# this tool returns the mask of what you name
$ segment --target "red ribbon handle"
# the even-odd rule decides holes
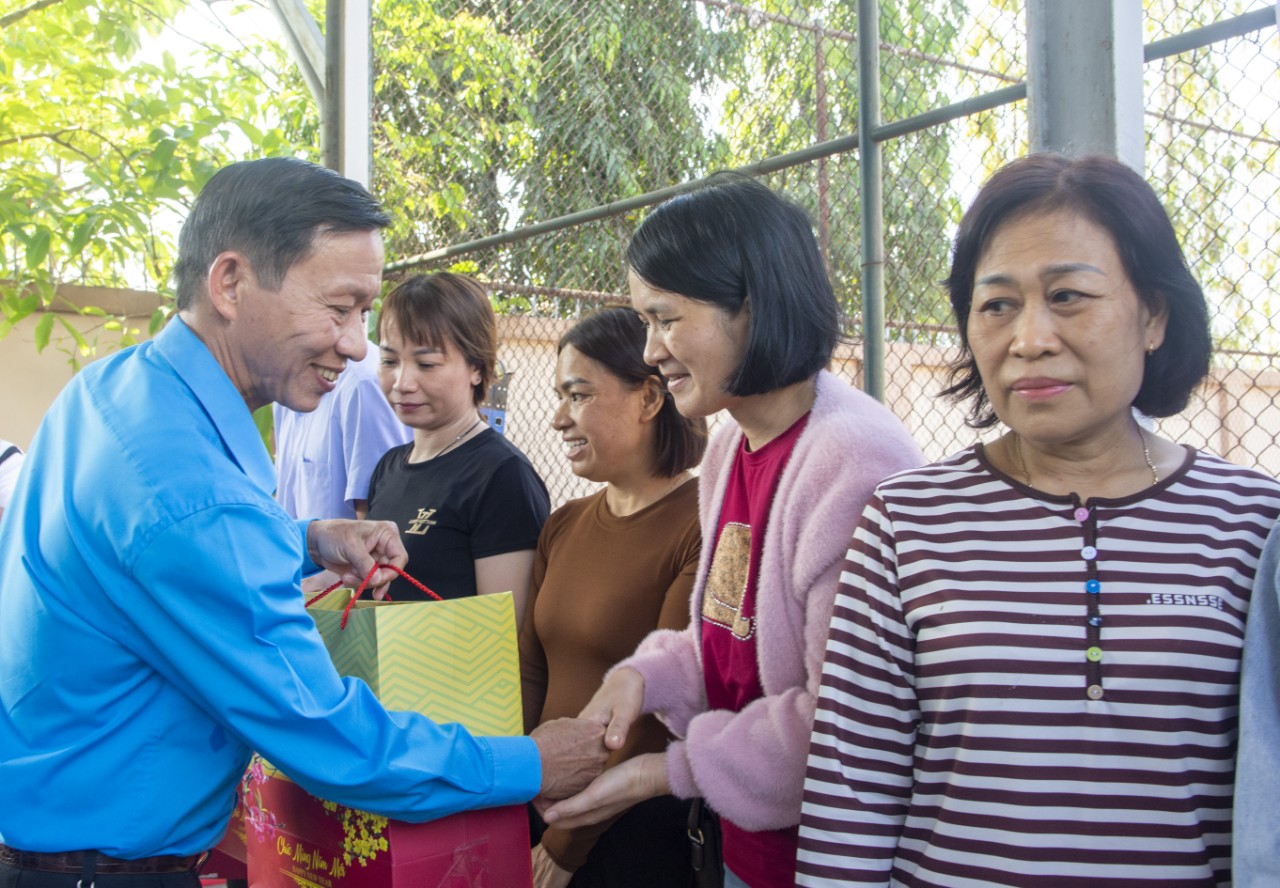
[[[345,629],[351,611],[371,580],[372,576],[381,568],[388,568],[435,600],[444,601],[439,595],[398,567],[388,564],[375,564],[352,595],[344,609],[340,624],[340,629]],[[304,606],[310,606],[341,586],[343,581],[339,580],[307,601]],[[389,594],[385,600],[391,600]]]

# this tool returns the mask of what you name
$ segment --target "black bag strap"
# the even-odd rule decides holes
[[[0,463],[2,463],[15,454],[21,454],[22,451],[15,445],[11,445],[0,454]]]
[[[691,855],[692,885],[696,888],[723,888],[724,872],[719,823],[719,818],[702,798],[694,798],[690,807],[687,826],[687,835]]]
[[[693,800],[689,810],[687,829],[687,835],[690,843],[691,863],[695,872],[702,870],[707,865],[706,850],[707,837],[703,830],[703,799],[699,797]]]

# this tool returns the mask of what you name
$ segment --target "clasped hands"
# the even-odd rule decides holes
[[[540,726],[530,735],[538,742],[543,757],[544,777],[542,790],[533,803],[549,826],[571,828],[600,822],[615,817],[641,801],[670,793],[663,754],[638,755],[604,771],[608,755],[624,746],[631,726],[641,714],[644,686],[643,678],[636,670],[624,667],[613,672],[576,719],[559,719]],[[589,745],[594,741],[593,755],[580,759],[576,770],[550,770],[547,750],[539,737],[539,732],[561,723]]]

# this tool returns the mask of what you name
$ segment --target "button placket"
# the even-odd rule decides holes
[[[1101,584],[1098,567],[1097,528],[1097,508],[1080,505],[1073,510],[1072,517],[1081,524],[1083,543],[1080,553],[1085,569],[1084,590],[1086,594],[1086,642],[1083,658],[1085,666],[1085,694],[1088,699],[1094,701],[1103,699],[1102,665],[1104,653],[1101,643],[1101,633],[1103,618],[1100,612]]]

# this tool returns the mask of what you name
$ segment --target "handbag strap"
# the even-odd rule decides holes
[[[9,458],[22,452],[16,445],[11,445],[0,454],[0,463],[4,462]]]
[[[340,624],[340,630],[345,628],[351,611],[371,580],[372,576],[381,568],[388,568],[435,600],[444,601],[439,595],[395,565],[387,564],[375,564],[351,596],[344,609]],[[343,581],[339,580],[307,601],[304,606],[310,606],[338,588],[342,585]],[[391,600],[389,594],[386,600]]]
[[[694,871],[700,871],[707,865],[706,854],[707,838],[703,831],[704,811],[704,801],[701,797],[697,797],[692,800],[689,810],[687,825],[687,836],[690,844],[691,864]]]

